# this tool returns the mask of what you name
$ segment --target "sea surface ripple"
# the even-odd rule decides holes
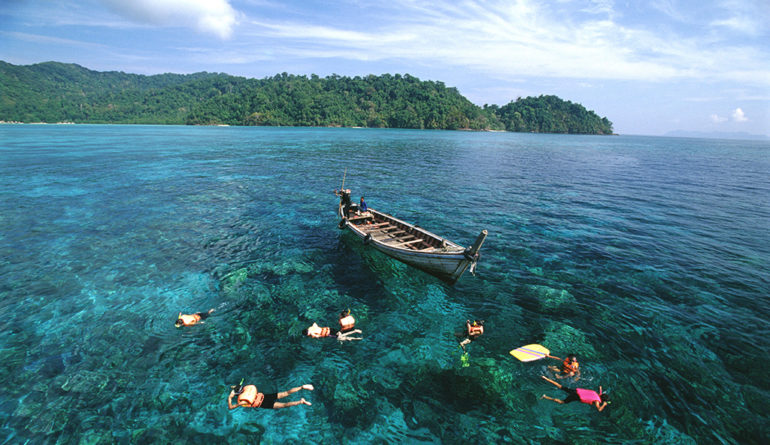
[[[770,363],[770,142],[623,136],[611,137],[405,130],[74,125],[4,125],[0,127],[0,364],[0,443],[460,443],[765,443],[770,434],[767,406],[770,384],[762,363]],[[344,180],[356,199],[363,194],[370,205],[467,246],[482,229],[490,231],[475,277],[468,272],[454,287],[364,247],[358,239],[337,229],[335,190]],[[554,355],[579,354],[583,376],[574,386],[608,389],[614,403],[601,413],[582,404],[559,405],[538,399],[542,393],[558,397],[560,392],[540,379],[550,362],[519,363],[507,352],[526,343],[543,343]],[[312,405],[274,411],[226,409],[229,386],[243,379],[270,393],[313,382]],[[313,322],[334,327],[339,311],[350,307],[365,340],[347,343],[304,338],[300,331]],[[468,346],[470,357],[463,361],[457,335],[466,319],[486,319],[486,334]],[[175,329],[176,315],[215,309],[204,325]]]

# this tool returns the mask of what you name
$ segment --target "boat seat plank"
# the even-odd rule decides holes
[[[371,233],[372,237],[375,239],[381,240],[392,239],[394,238],[394,235],[390,233],[380,232],[376,232],[378,233]]]
[[[390,247],[400,247],[410,245],[424,240],[419,239],[416,239],[414,240],[408,241],[393,245]]]
[[[386,230],[374,230],[376,231],[369,232],[373,237],[383,239],[389,238],[393,238],[396,234],[393,232],[389,232]]]
[[[372,231],[372,232],[385,233],[386,233],[391,236],[401,235],[407,233],[395,227],[390,226],[392,227],[388,227]]]
[[[372,225],[371,226],[367,226],[367,229],[372,229],[367,231],[371,232],[382,232],[393,229],[397,229],[393,226],[388,225],[384,226]]]
[[[404,241],[409,239],[410,238],[416,238],[415,236],[410,234],[406,234],[406,235],[393,238],[392,238],[388,241],[399,242]]]
[[[397,241],[401,238],[398,237],[396,233],[380,233],[375,236],[373,234],[373,239],[380,241],[386,242],[387,241]]]
[[[368,234],[370,234],[374,237],[385,234],[387,235],[387,233],[386,231],[381,229],[369,230],[363,229],[362,231]]]

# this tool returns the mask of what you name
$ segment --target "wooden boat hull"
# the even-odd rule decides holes
[[[450,283],[456,282],[469,267],[473,269],[479,258],[478,252],[487,234],[486,230],[482,231],[473,246],[466,248],[392,216],[370,208],[368,212],[356,215],[357,206],[353,205],[351,212],[346,218],[341,204],[337,212],[340,218],[339,228],[347,228],[366,244],[383,253],[404,263],[419,269]]]

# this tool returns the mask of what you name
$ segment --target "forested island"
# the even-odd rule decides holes
[[[244,78],[220,73],[141,75],[118,72],[96,72],[74,64],[48,62],[27,66],[13,65],[0,60],[0,121],[12,122],[147,124],[274,126],[325,126],[433,129],[503,130],[521,132],[587,134],[613,134],[612,123],[580,105],[552,96],[520,98],[503,106],[491,105],[477,106],[461,95],[457,89],[436,81],[423,81],[407,74],[390,74],[349,77],[334,75],[322,78],[316,75],[302,76],[284,73],[261,79]]]

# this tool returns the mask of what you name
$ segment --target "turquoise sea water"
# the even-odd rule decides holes
[[[767,404],[770,394],[766,365],[770,360],[770,144],[763,142],[637,137],[612,137],[355,129],[0,125],[0,443],[460,443],[763,443],[770,433]],[[490,231],[475,278],[468,272],[454,287],[365,248],[356,238],[337,229],[335,188],[340,187],[344,170],[355,199],[363,193],[369,204],[467,246],[483,228]],[[556,355],[577,352],[584,374],[577,386],[609,389],[613,402],[602,414],[584,404],[557,405],[537,398],[563,394],[540,379],[548,362],[518,363],[507,351],[527,343],[542,343]],[[312,382],[316,390],[289,396],[291,401],[305,395],[314,405],[275,410],[227,410],[228,386],[243,379],[269,393]],[[313,322],[334,326],[340,309],[351,308],[366,339],[349,343],[303,338],[299,332]],[[486,319],[487,334],[469,346],[468,366],[463,365],[455,334],[469,317]],[[205,324],[183,329],[173,327],[176,315],[217,308]]]

